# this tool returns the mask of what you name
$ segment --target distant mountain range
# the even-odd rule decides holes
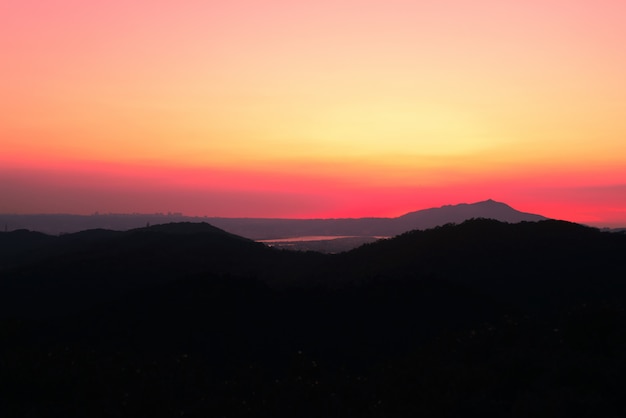
[[[114,230],[127,230],[150,225],[177,222],[206,222],[231,233],[255,240],[276,240],[288,238],[312,236],[345,237],[361,237],[375,239],[374,237],[391,237],[413,229],[425,229],[450,223],[460,223],[471,218],[487,218],[512,223],[545,220],[543,216],[518,211],[504,203],[488,200],[479,203],[450,205],[411,212],[397,218],[355,218],[333,219],[299,219],[188,217],[178,214],[135,214],[123,215],[115,214],[97,215],[0,215],[0,228],[4,226],[7,230],[26,229],[55,235],[99,228]]]
[[[332,236],[390,237],[415,229],[426,229],[450,223],[460,223],[471,218],[487,218],[512,223],[545,220],[543,216],[518,211],[506,204],[490,200],[469,204],[450,205],[411,212],[397,218],[317,219],[273,219],[213,218],[209,220],[211,224],[235,234],[257,240],[262,239],[275,239],[315,235]]]

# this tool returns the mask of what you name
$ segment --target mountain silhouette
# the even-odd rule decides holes
[[[441,275],[448,282],[464,286],[468,284],[486,294],[498,293],[517,298],[526,294],[518,286],[547,289],[555,293],[561,284],[569,289],[582,286],[580,281],[562,282],[576,277],[585,282],[600,272],[602,276],[612,277],[626,272],[620,261],[625,236],[561,221],[524,222],[511,224],[483,218],[426,230],[414,230],[393,238],[372,243],[342,254],[296,253],[281,251],[227,232],[206,223],[178,223],[158,225],[121,232],[116,231],[94,230],[56,237],[22,231],[7,234],[1,239],[5,248],[14,248],[11,258],[4,257],[0,287],[3,291],[0,311],[8,312],[14,309],[42,313],[57,305],[69,311],[131,291],[193,277],[220,277],[225,275],[260,280],[270,286],[311,288],[317,286],[336,288],[377,277],[381,280],[414,277],[428,278]],[[498,210],[503,209],[497,204],[486,202]]]
[[[272,251],[262,244],[229,233],[205,223],[176,223],[152,226],[125,231],[89,230],[57,237],[23,232],[4,234],[4,245],[10,247],[13,241],[22,244],[20,248],[16,248],[10,259],[4,259],[3,280],[0,280],[0,289],[4,290],[0,298],[0,311],[7,312],[16,309],[22,312],[30,312],[36,315],[53,313],[55,305],[62,312],[71,311],[113,298],[131,291],[195,275],[220,275],[225,274],[243,276],[255,275],[262,277],[272,272],[272,265],[280,265],[274,258],[280,258],[282,253]]]
[[[485,201],[469,204],[448,205],[437,208],[426,209],[414,212],[408,213],[396,219],[397,229],[398,233],[406,232],[415,229],[427,229],[443,225],[449,223],[454,223],[458,224],[473,218],[480,218],[497,220],[502,222],[515,223],[526,221],[538,221],[548,219],[542,216],[534,214],[521,212],[514,209],[509,205],[489,199]]]
[[[623,410],[623,382],[618,377],[626,373],[626,264],[626,235],[555,220],[509,223],[484,218],[422,230],[414,230],[340,254],[280,251],[224,231],[209,224],[178,223],[140,228],[123,232],[96,230],[54,237],[19,230],[0,237],[4,249],[16,248],[8,264],[0,264],[0,389],[4,395],[0,405],[2,416],[273,416],[429,416],[452,417],[469,414],[489,417],[533,415],[531,411],[544,411],[551,416],[620,416]],[[501,213],[512,213],[496,203],[485,202]]]

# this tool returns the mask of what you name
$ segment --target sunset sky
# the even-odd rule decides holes
[[[527,212],[596,225],[626,226],[626,2],[622,0],[440,0],[436,1],[380,0],[245,0],[214,1],[112,0],[98,2],[79,0],[6,0],[0,9],[0,213],[182,212],[187,215],[266,217],[337,217],[394,216],[424,208],[492,198]]]

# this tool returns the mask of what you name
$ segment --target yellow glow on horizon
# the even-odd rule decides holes
[[[335,184],[347,188],[475,187],[495,179],[532,189],[554,184],[565,189],[581,184],[613,185],[626,184],[626,119],[623,111],[626,100],[625,3],[617,0],[594,2],[553,0],[512,3],[494,0],[422,2],[392,0],[289,2],[281,0],[216,2],[112,1],[101,4],[63,0],[25,0],[10,3],[0,18],[0,45],[5,55],[0,83],[0,162],[6,167],[33,169],[32,160],[47,166],[123,166],[130,179],[147,171],[165,179],[173,169],[178,183],[198,185],[200,180],[175,170],[191,170],[213,188],[212,175],[252,191],[265,188],[292,193],[292,179],[306,179],[306,186]]]

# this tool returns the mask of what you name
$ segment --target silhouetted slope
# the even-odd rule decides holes
[[[181,222],[177,223],[160,224],[132,230],[136,233],[140,232],[144,233],[148,232],[153,233],[160,233],[172,235],[197,235],[202,234],[206,237],[211,236],[217,239],[226,239],[231,240],[253,242],[250,240],[227,232],[210,224],[203,222],[199,223],[185,222]]]
[[[59,236],[53,236],[31,231],[23,230],[18,230],[11,232],[0,234],[0,268],[31,263],[56,256],[65,253],[85,249],[85,247],[95,242],[122,235],[123,232],[103,230],[91,230]]]
[[[459,416],[506,417],[543,416],[570,417],[623,416],[623,375],[626,371],[625,263],[626,237],[564,222],[550,221],[509,224],[480,218],[459,224],[412,232],[337,255],[276,251],[205,225],[171,225],[150,227],[101,238],[45,260],[1,271],[2,296],[22,297],[22,303],[33,306],[32,291],[54,298],[69,292],[56,305],[48,303],[46,314],[33,322],[6,309],[0,317],[0,394],[0,412],[5,416],[150,416],[319,417]],[[73,314],[53,316],[76,296],[98,301]],[[123,284],[128,286],[123,292],[110,292]]]
[[[429,280],[435,278],[460,286],[469,286],[486,297],[500,299],[506,296],[515,304],[561,295],[581,296],[587,292],[602,291],[622,282],[614,278],[626,273],[622,259],[625,237],[561,221],[526,222],[510,224],[489,220],[471,220],[458,225],[448,225],[424,231],[413,231],[336,256],[308,253],[297,254],[273,250],[253,241],[233,235],[207,224],[184,223],[154,226],[123,232],[97,230],[52,237],[23,232],[4,235],[4,246],[11,247],[9,238],[14,236],[16,255],[10,264],[5,263],[1,284],[5,289],[5,311],[22,304],[27,309],[49,307],[64,301],[60,306],[71,307],[72,303],[89,304],[90,299],[79,293],[86,292],[96,299],[106,298],[107,292],[125,291],[176,279],[204,275],[226,275],[257,278],[273,285],[336,288],[373,279]],[[37,303],[22,303],[33,296],[28,289],[40,295]],[[21,299],[9,296],[11,292],[22,295]]]
[[[153,226],[122,232],[96,230],[45,238],[47,245],[39,245],[37,253],[23,252],[18,264],[7,267],[3,273],[4,277],[0,282],[2,304],[0,311],[7,312],[14,310],[24,313],[29,312],[34,314],[64,312],[80,309],[135,289],[139,289],[182,278],[200,275],[236,275],[244,277],[252,276],[272,280],[269,276],[277,266],[288,268],[290,260],[282,262],[283,252],[273,251],[262,244],[231,234],[207,224],[180,223]],[[304,254],[292,260],[301,260]]]
[[[395,238],[366,245],[338,257],[346,277],[360,278],[365,277],[400,278],[437,277],[473,288],[495,299],[504,300],[529,307],[536,303],[543,303],[544,307],[569,297],[580,299],[596,294],[611,298],[610,288],[621,292],[624,288],[622,277],[626,277],[626,264],[621,261],[626,247],[626,237],[563,221],[524,222],[516,224],[510,224],[489,220],[478,219],[465,222],[459,225],[448,225],[424,231],[411,231]]]
[[[26,253],[30,257],[36,257],[39,249],[44,248],[54,241],[55,237],[36,232],[25,230],[18,230],[5,233],[0,233],[0,269],[8,267],[19,263],[23,261],[23,257]]]

